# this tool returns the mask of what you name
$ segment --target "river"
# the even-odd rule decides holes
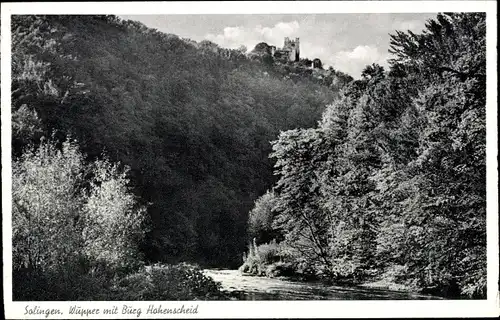
[[[231,293],[235,300],[403,300],[418,299],[420,300],[439,299],[443,298],[432,296],[398,291],[384,290],[372,288],[366,288],[358,286],[351,287],[327,285],[319,282],[300,282],[277,278],[272,278],[243,275],[237,270],[225,270],[205,269],[204,273],[222,284],[222,289]]]

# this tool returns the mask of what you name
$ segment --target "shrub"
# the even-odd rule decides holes
[[[136,244],[143,235],[142,224],[144,220],[143,209],[137,207],[135,200],[127,188],[126,172],[104,160],[98,160],[88,164],[74,141],[68,139],[58,144],[53,140],[42,140],[38,147],[31,146],[17,159],[13,161],[12,192],[13,205],[12,209],[14,298],[24,300],[70,300],[89,299],[108,294],[105,287],[109,285],[118,271],[137,267],[138,259]]]
[[[18,301],[73,301],[96,300],[107,300],[110,295],[111,279],[101,274],[91,274],[84,264],[76,260],[69,263],[58,265],[50,269],[46,270],[22,268],[13,270],[13,300]]]
[[[166,265],[158,264],[143,267],[139,272],[129,275],[122,280],[114,290],[118,293],[115,297],[119,300],[207,300],[218,299],[224,296],[221,290],[221,284],[215,281],[211,278],[203,274],[202,270],[197,267],[183,263],[176,265]]]
[[[279,276],[288,277],[293,277],[297,275],[296,265],[294,263],[288,262],[282,262],[280,261],[267,266],[265,271],[265,275],[268,277],[281,277]]]
[[[145,218],[145,208],[137,207],[135,198],[128,188],[129,181],[126,177],[127,171],[120,171],[117,164],[112,164],[105,160],[97,160],[92,165],[94,177],[90,183],[90,191],[83,208],[83,237],[85,252],[89,259],[104,267],[114,271],[133,269],[138,266],[139,254],[136,245],[144,234],[143,225]]]
[[[248,255],[244,256],[244,262],[239,270],[244,273],[254,274],[260,276],[267,276],[275,274],[267,267],[282,260],[281,249],[279,244],[274,240],[268,244],[264,244],[257,246],[255,239],[248,247]]]
[[[334,259],[333,268],[333,275],[336,280],[348,280],[346,279],[356,280],[356,279],[361,271],[360,268],[361,266],[359,262],[355,260],[342,258]]]
[[[274,239],[272,242],[258,246],[256,251],[260,261],[264,264],[269,264],[280,261],[280,249],[278,245]]]
[[[73,141],[67,141],[62,144],[60,151],[53,143],[44,142],[36,149],[32,148],[27,150],[18,160],[13,162],[12,189],[13,258],[14,268],[27,268],[44,270],[67,263],[74,257],[75,253],[81,251],[81,226],[78,222],[81,216],[84,200],[75,182],[81,180],[85,169],[82,156]]]
[[[26,104],[24,104],[18,109],[12,112],[12,138],[13,152],[15,153],[30,143],[37,143],[43,133],[42,128],[42,124],[40,119],[35,111],[28,108]]]
[[[294,271],[294,277],[297,277],[302,280],[309,280],[316,279],[321,272],[319,267],[317,264],[313,264],[309,259],[295,257],[293,261],[292,267]]]

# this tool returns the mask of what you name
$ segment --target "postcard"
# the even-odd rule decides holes
[[[1,21],[3,282],[5,314],[7,319],[204,318],[468,317],[499,316],[498,280],[497,61],[496,1],[308,1],[220,2],[2,3]]]

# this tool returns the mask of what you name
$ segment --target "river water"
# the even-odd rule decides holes
[[[438,297],[404,292],[358,287],[333,286],[315,282],[300,282],[283,279],[251,276],[247,275],[243,275],[237,270],[225,270],[205,269],[204,273],[222,284],[222,289],[228,291],[235,300],[380,300],[439,299],[443,299]]]

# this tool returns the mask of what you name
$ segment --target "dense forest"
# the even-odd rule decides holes
[[[133,21],[122,21],[112,16],[48,16],[44,17],[25,17],[13,19],[14,76],[13,81],[13,112],[25,105],[38,113],[45,135],[55,130],[58,138],[69,134],[78,141],[83,152],[92,159],[105,152],[111,160],[129,166],[135,194],[145,203],[149,203],[148,212],[152,219],[152,228],[143,249],[148,259],[155,261],[193,260],[216,265],[239,265],[246,242],[245,235],[247,215],[255,199],[267,189],[272,181],[272,163],[268,158],[271,140],[282,130],[314,125],[326,104],[330,103],[335,95],[329,88],[305,77],[297,81],[286,79],[261,63],[247,59],[240,51],[223,49],[210,42],[195,43],[155,31]],[[16,139],[13,150],[19,154],[24,144]]]
[[[391,36],[391,51],[394,55],[388,71],[378,65],[367,66],[362,73],[362,79],[353,81],[337,100],[327,107],[316,127],[282,132],[274,142],[272,156],[275,160],[275,174],[280,178],[270,191],[258,199],[250,215],[250,230],[256,240],[251,244],[243,271],[270,275],[300,273],[304,277],[322,277],[335,281],[362,282],[371,279],[399,283],[413,289],[450,296],[486,297],[486,229],[485,104],[486,94],[485,69],[485,16],[481,14],[452,14],[438,16],[426,24],[427,29],[421,34],[398,32]]]
[[[112,16],[12,16],[13,227],[14,299],[39,300],[116,299],[120,300],[223,299],[219,286],[197,268],[184,263],[241,269],[245,272],[268,276],[285,275],[352,283],[381,279],[417,290],[430,290],[445,295],[485,297],[486,280],[485,223],[485,14],[441,14],[429,21],[423,34],[397,31],[391,38],[392,61],[388,70],[378,65],[366,66],[359,81],[332,68],[310,71],[305,60],[297,64],[274,61],[269,55],[222,48],[208,41],[195,42]]]

